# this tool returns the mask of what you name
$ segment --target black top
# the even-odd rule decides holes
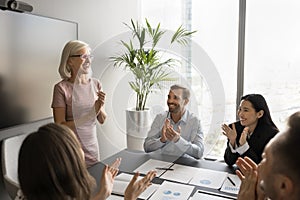
[[[238,158],[239,157],[244,157],[246,156],[250,158],[256,163],[258,164],[262,159],[262,155],[264,148],[269,141],[278,133],[277,129],[268,125],[257,125],[250,138],[247,138],[247,143],[248,141],[249,148],[245,153],[241,155],[238,153],[232,153],[230,148],[229,145],[229,139],[227,142],[227,147],[225,151],[224,158],[225,162],[230,166],[234,164]],[[239,147],[240,146],[239,142],[241,135],[242,132],[245,127],[240,124],[240,121],[234,123],[237,133],[236,143]],[[232,124],[228,125],[232,128]]]

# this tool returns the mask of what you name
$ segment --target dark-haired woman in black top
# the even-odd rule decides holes
[[[251,159],[258,164],[262,159],[261,155],[266,145],[279,131],[278,129],[272,120],[269,109],[265,100],[263,96],[259,94],[250,94],[242,97],[238,111],[239,121],[229,125],[223,124],[222,126],[223,134],[228,138],[227,147],[225,151],[224,158],[225,162],[230,166],[234,164],[239,157],[243,157],[247,156]]]

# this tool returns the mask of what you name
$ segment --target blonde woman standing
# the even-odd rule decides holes
[[[106,115],[104,107],[105,99],[105,94],[102,90],[100,81],[91,77],[91,65],[93,57],[89,45],[81,41],[75,40],[67,43],[62,52],[59,69],[59,73],[62,79],[61,81],[54,85],[52,105],[54,119],[55,123],[66,125],[73,130],[81,144],[85,157],[86,165],[91,166],[100,160],[99,148],[96,131],[96,125],[97,121],[101,124],[105,122]]]

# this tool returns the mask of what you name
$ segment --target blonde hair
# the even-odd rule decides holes
[[[87,43],[77,40],[72,40],[65,44],[65,45],[62,52],[59,68],[59,73],[62,79],[67,79],[71,77],[71,69],[67,62],[70,56],[75,54],[79,51],[85,48],[91,49]]]

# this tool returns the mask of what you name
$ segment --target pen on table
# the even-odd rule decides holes
[[[236,186],[232,179],[231,178],[227,176],[227,178],[231,183],[233,186]]]
[[[175,169],[169,168],[157,167],[154,169],[161,170],[168,170],[173,171]]]

